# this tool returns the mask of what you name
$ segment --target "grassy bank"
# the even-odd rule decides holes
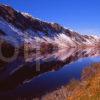
[[[43,100],[100,100],[100,63],[96,63],[98,64],[93,64],[93,65],[85,69],[82,74],[81,81],[73,80],[69,83],[69,85],[63,87],[51,93],[49,93],[42,97]]]

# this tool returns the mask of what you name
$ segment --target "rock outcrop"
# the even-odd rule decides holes
[[[42,21],[36,18],[34,18],[30,15],[26,13],[20,12],[15,10],[9,6],[1,4],[0,5],[0,39],[2,36],[4,40],[11,38],[16,41],[10,42],[14,45],[15,45],[14,42],[16,42],[18,47],[25,45],[29,45],[29,48],[33,49],[44,43],[47,44],[45,45],[51,44],[55,47],[61,48],[68,47],[88,46],[94,46],[100,43],[100,38],[96,36],[94,36],[82,35],[78,33],[65,28],[62,26],[56,23],[51,23]]]

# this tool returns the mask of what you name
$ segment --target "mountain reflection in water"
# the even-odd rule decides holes
[[[25,62],[24,59],[19,58],[19,59],[4,66],[1,66],[4,68],[0,69],[0,96],[11,96],[13,97],[18,96],[37,96],[52,90],[56,89],[61,86],[66,84],[71,80],[74,78],[79,80],[83,69],[89,65],[90,64],[96,62],[100,62],[100,49],[96,48],[87,48],[83,49],[71,48],[70,49],[66,49],[58,50],[58,51],[46,54],[40,55],[36,58],[36,55],[34,54],[30,54],[32,55],[28,58],[27,59],[28,62]],[[36,62],[37,60],[40,61],[40,71],[36,71]],[[10,94],[13,94],[13,96],[12,95]]]

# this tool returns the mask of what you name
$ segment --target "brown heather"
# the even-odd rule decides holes
[[[61,88],[51,93],[49,93],[42,97],[42,100],[100,100],[100,63],[98,63],[91,65],[92,66],[86,68],[83,72],[81,79],[81,81],[76,80],[72,80],[68,85]]]

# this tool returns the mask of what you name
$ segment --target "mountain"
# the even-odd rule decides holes
[[[19,48],[20,47],[28,47],[29,50],[32,50],[38,48],[39,46],[43,47],[48,48],[51,46],[53,48],[61,48],[70,47],[87,46],[94,46],[100,43],[100,38],[96,36],[94,36],[82,35],[78,33],[65,28],[62,26],[56,23],[51,23],[42,21],[37,18],[35,18],[30,15],[26,13],[20,12],[15,10],[11,7],[6,5],[0,4],[0,40],[2,40],[6,42],[7,43],[11,44],[11,45]]]

